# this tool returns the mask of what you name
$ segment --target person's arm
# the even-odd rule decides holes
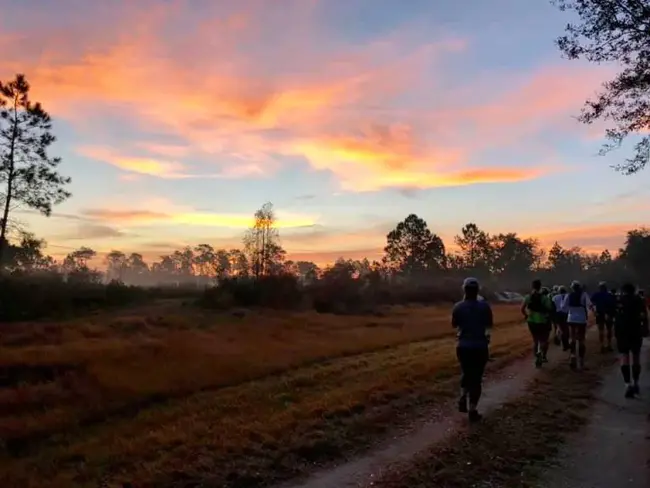
[[[453,328],[458,328],[459,326],[458,307],[458,305],[455,305],[452,310],[452,312],[451,323]]]
[[[488,340],[489,341],[491,337],[491,332],[493,325],[493,313],[490,305],[486,302],[486,336]]]
[[[527,295],[522,303],[521,310],[521,312],[525,319],[528,319],[528,316],[527,309],[529,301],[529,297]]]

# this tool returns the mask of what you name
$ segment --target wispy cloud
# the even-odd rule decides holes
[[[233,5],[208,7],[200,19],[182,4],[157,4],[151,15],[127,2],[115,4],[113,15],[121,20],[120,35],[100,27],[93,34],[84,29],[82,37],[65,35],[45,27],[33,34],[48,48],[35,62],[21,56],[19,49],[10,48],[21,39],[9,36],[4,42],[9,46],[0,75],[13,71],[27,71],[37,95],[57,113],[81,127],[108,114],[134,127],[130,150],[127,141],[118,151],[105,143],[77,148],[80,153],[131,173],[171,179],[194,177],[245,177],[272,173],[282,166],[277,157],[299,156],[316,169],[332,172],[346,191],[365,191],[386,188],[425,188],[529,180],[545,174],[540,168],[472,166],[471,161],[491,140],[493,144],[526,127],[538,128],[550,118],[571,108],[595,75],[542,70],[510,93],[489,97],[491,88],[473,84],[466,89],[487,93],[489,101],[477,100],[471,106],[464,103],[462,89],[433,101],[428,94],[437,81],[430,73],[442,71],[444,60],[471,48],[464,39],[451,36],[425,41],[424,31],[411,32],[407,26],[389,36],[357,45],[336,45],[328,41],[312,10],[298,3],[279,20],[257,1],[243,1]],[[147,137],[145,129],[170,136],[179,143],[165,144]],[[213,159],[198,171],[187,166],[187,158]],[[189,26],[178,35],[162,35],[172,22]],[[270,45],[287,55],[276,59]],[[422,101],[417,107],[407,100],[418,96]]]
[[[185,225],[242,229],[249,228],[254,222],[253,214],[243,214],[200,212],[181,208],[177,210],[163,211],[151,211],[144,209],[93,208],[84,210],[82,214],[98,221],[117,223],[127,226],[162,225]],[[294,228],[314,226],[315,218],[309,216],[279,211],[276,224],[278,228]]]

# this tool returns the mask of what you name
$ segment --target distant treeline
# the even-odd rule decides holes
[[[642,228],[628,231],[623,248],[614,252],[588,253],[577,247],[567,249],[556,243],[548,250],[542,248],[535,238],[520,238],[516,233],[491,235],[469,222],[453,240],[458,251],[450,254],[441,238],[430,231],[426,222],[414,214],[410,215],[388,234],[383,258],[379,261],[341,259],[322,269],[312,262],[288,260],[280,242],[272,206],[266,203],[255,215],[255,224],[245,233],[242,249],[216,249],[208,244],[187,247],[161,257],[157,262],[147,263],[140,254],[113,250],[106,256],[105,271],[89,268],[89,262],[97,255],[94,250],[83,246],[58,262],[45,254],[45,243],[29,234],[23,234],[20,241],[7,247],[3,264],[4,274],[0,289],[3,304],[0,318],[36,317],[62,311],[116,305],[162,296],[199,294],[202,306],[226,309],[233,306],[312,307],[323,312],[351,313],[374,310],[377,305],[390,303],[452,301],[458,298],[460,278],[469,275],[479,278],[487,290],[525,291],[533,278],[540,277],[547,285],[564,284],[578,278],[590,287],[603,279],[615,287],[628,280],[642,287],[650,285],[650,231]]]

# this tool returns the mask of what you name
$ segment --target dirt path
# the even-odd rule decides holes
[[[623,398],[624,389],[618,367],[613,368],[606,376],[587,428],[572,438],[562,450],[558,458],[559,467],[552,469],[543,477],[544,481],[539,488],[609,488],[614,487],[647,488],[650,484],[650,379],[650,345],[646,339],[643,357],[641,383],[641,397],[631,400]]]
[[[399,435],[379,445],[363,456],[343,463],[335,467],[317,472],[306,480],[282,485],[282,488],[338,488],[372,486],[373,480],[378,479],[386,468],[394,463],[408,460],[420,452],[442,441],[467,425],[465,417],[459,414],[452,414],[451,405],[446,415],[438,415],[415,426],[406,433]],[[536,372],[530,358],[516,362],[502,371],[486,384],[480,408],[483,413],[487,413],[521,394],[530,380],[534,377]],[[549,355],[551,364],[566,357],[557,347],[553,347]]]

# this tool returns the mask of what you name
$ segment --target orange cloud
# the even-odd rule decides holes
[[[594,225],[579,225],[573,228],[543,229],[522,234],[539,239],[541,245],[547,248],[552,246],[556,241],[564,247],[581,246],[585,251],[592,252],[600,252],[607,248],[612,252],[623,246],[628,231],[641,227],[642,223],[618,223],[614,224]]]
[[[139,145],[154,156],[136,156],[99,147],[80,147],[80,153],[131,172],[164,178],[182,178],[188,176],[182,160],[190,150],[210,155],[235,156],[239,161],[223,174],[239,177],[273,171],[272,154],[301,155],[315,168],[333,171],[347,190],[362,191],[394,186],[429,187],[499,181],[516,181],[536,176],[534,172],[497,169],[442,171],[463,164],[467,152],[457,147],[431,148],[408,122],[383,122],[395,117],[391,100],[422,83],[419,74],[446,53],[456,53],[465,48],[465,41],[453,38],[430,43],[414,43],[405,32],[349,50],[345,55],[315,49],[309,38],[295,38],[307,34],[300,29],[274,34],[295,58],[292,68],[270,72],[261,70],[233,52],[242,40],[262,42],[264,10],[244,2],[240,12],[231,12],[216,30],[209,16],[187,34],[183,42],[161,37],[159,28],[173,16],[161,6],[149,19],[140,8],[122,28],[123,35],[103,41],[99,35],[88,49],[82,51],[73,35],[53,38],[41,33],[50,47],[38,62],[26,68],[36,94],[59,114],[85,126],[91,107],[118,107],[145,126],[173,133],[185,142],[179,146],[165,146],[141,140]],[[25,60],[11,57],[4,62],[8,70],[25,70]],[[367,107],[386,105],[387,109],[377,115],[375,121],[363,114]],[[311,20],[312,9],[300,8],[297,13]],[[189,45],[211,47],[191,50],[179,48]]]
[[[23,58],[19,47],[24,37],[6,37],[1,76],[10,76],[17,71],[25,71],[33,84],[35,96],[57,115],[69,119],[84,131],[94,116],[108,111],[125,122],[155,133],[169,134],[178,144],[163,145],[151,140],[136,140],[134,150],[121,145],[119,154],[103,145],[79,148],[83,154],[132,173],[167,178],[204,177],[243,177],[273,173],[279,165],[277,156],[302,156],[313,168],[332,172],[346,191],[366,191],[392,187],[422,188],[528,180],[545,174],[538,168],[472,167],[468,162],[487,146],[495,147],[574,108],[597,77],[596,71],[543,69],[496,99],[489,92],[495,88],[472,84],[465,90],[485,93],[488,98],[467,107],[461,90],[452,90],[448,96],[431,96],[438,82],[429,75],[447,53],[456,55],[466,47],[464,39],[450,38],[422,43],[408,26],[384,39],[335,51],[323,50],[312,2],[292,2],[281,25],[272,25],[267,4],[244,0],[236,3],[216,2],[180,36],[162,35],[166,26],[189,13],[184,2],[158,5],[152,10],[126,2],[118,3],[119,34],[110,29],[92,32],[77,25],[78,32],[62,33],[43,29],[33,34],[35,44],[47,47],[39,58]],[[184,161],[195,154],[214,161],[219,170],[189,174]],[[417,107],[401,106],[399,98],[416,96],[423,101]],[[242,52],[242,46],[255,46],[254,53]],[[274,50],[265,52],[272,34]],[[138,148],[146,151],[147,156],[135,156]]]
[[[186,177],[183,173],[184,167],[181,163],[164,161],[148,158],[122,156],[110,149],[101,147],[82,146],[77,149],[78,153],[87,157],[107,163],[126,171],[147,175],[173,179]]]
[[[176,224],[187,225],[243,229],[251,227],[254,221],[253,216],[248,214],[225,214],[202,212],[180,208],[176,210],[164,211],[158,211],[123,209],[88,209],[83,212],[88,218],[125,225],[172,225]],[[291,228],[312,226],[316,223],[313,217],[288,213],[279,211],[276,226],[280,228]]]

